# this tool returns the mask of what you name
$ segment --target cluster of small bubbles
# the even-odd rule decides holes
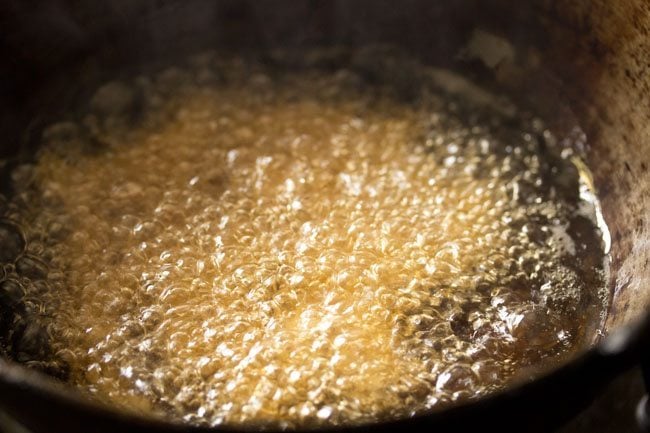
[[[45,255],[42,244],[37,238],[28,244],[23,228],[29,224],[27,217],[20,207],[21,200],[27,198],[30,194],[18,194],[13,202],[8,202],[4,197],[0,197],[0,355],[44,372],[61,379],[67,379],[67,366],[54,357],[50,345],[50,319],[42,303],[43,295],[55,288],[48,280],[50,267],[42,260]],[[24,166],[14,172],[14,179],[29,180],[33,174],[33,166]]]
[[[14,170],[16,218],[23,218],[27,242],[15,223],[0,221],[4,280],[0,286],[2,308],[23,297],[21,278],[28,279],[54,357],[69,368],[70,381],[96,398],[122,407],[202,425],[270,425],[282,427],[337,425],[403,417],[463,399],[478,397],[506,385],[521,369],[566,356],[589,339],[585,322],[603,308],[589,293],[592,284],[602,285],[602,254],[596,226],[576,217],[578,174],[569,161],[545,152],[550,136],[538,119],[504,119],[440,94],[406,103],[382,84],[365,84],[352,68],[328,74],[312,69],[284,73],[239,59],[194,56],[189,66],[100,87],[82,121],[59,123],[47,129],[37,162]]]

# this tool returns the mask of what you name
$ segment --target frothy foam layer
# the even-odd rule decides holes
[[[597,232],[578,196],[578,175],[572,163],[546,153],[541,124],[498,117],[435,93],[426,93],[415,103],[405,103],[393,97],[390,89],[360,84],[348,71],[331,74],[310,71],[277,75],[263,69],[241,75],[242,61],[220,66],[226,83],[210,84],[205,70],[165,72],[155,80],[141,78],[132,87],[116,84],[93,101],[97,114],[88,116],[83,124],[62,124],[51,128],[36,164],[17,171],[21,214],[32,249],[48,265],[49,290],[28,292],[43,310],[41,319],[49,331],[53,353],[70,367],[70,382],[109,403],[200,424],[269,424],[287,427],[355,423],[410,415],[458,399],[480,396],[505,385],[519,369],[567,355],[589,340],[587,323],[603,309],[595,293],[602,284],[602,254]],[[140,121],[131,125],[121,117],[130,105],[135,87],[145,96]]]

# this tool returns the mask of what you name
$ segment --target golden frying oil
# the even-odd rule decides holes
[[[350,424],[407,416],[453,401],[480,396],[502,387],[521,369],[565,356],[588,342],[588,323],[603,310],[595,293],[602,284],[602,247],[592,218],[593,208],[578,196],[578,173],[569,161],[546,153],[540,126],[522,119],[505,121],[432,92],[412,103],[404,103],[379,86],[348,86],[350,71],[336,74],[308,71],[278,76],[264,70],[205,85],[187,71],[168,93],[169,80],[141,78],[133,86],[146,93],[143,115],[129,123],[112,116],[90,115],[70,133],[54,135],[30,170],[30,186],[22,190],[28,238],[41,241],[53,289],[34,296],[42,307],[55,355],[69,365],[71,382],[104,402],[198,424],[258,424],[286,427]]]

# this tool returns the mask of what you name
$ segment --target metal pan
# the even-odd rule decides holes
[[[275,48],[294,49],[316,45],[357,47],[390,42],[427,65],[462,70],[478,80],[491,83],[540,113],[560,135],[571,133],[565,128],[577,120],[589,137],[582,147],[591,168],[611,235],[611,280],[612,300],[598,345],[538,378],[485,398],[405,420],[343,429],[364,431],[489,429],[543,431],[560,424],[585,405],[616,375],[650,357],[650,291],[646,285],[650,279],[650,72],[650,7],[645,0],[577,0],[572,2],[480,0],[430,1],[407,0],[397,3],[386,0],[315,0],[299,2],[284,0],[192,0],[89,2],[70,0],[7,0],[0,5],[0,154],[4,179],[15,161],[30,157],[36,148],[42,127],[88,96],[102,80],[146,71],[175,61],[192,52],[213,48],[247,53]],[[205,430],[131,416],[91,403],[60,383],[8,360],[0,360],[0,409],[30,430],[46,432],[165,432]],[[466,47],[477,37],[487,37],[470,56]]]

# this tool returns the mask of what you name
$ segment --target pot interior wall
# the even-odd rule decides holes
[[[561,80],[560,94],[576,114],[588,137],[587,155],[612,238],[612,279],[613,299],[606,327],[610,331],[645,316],[650,308],[650,291],[647,286],[650,276],[650,259],[648,219],[650,214],[650,180],[648,173],[650,162],[650,151],[648,139],[650,132],[649,62],[650,56],[650,4],[641,0],[625,0],[614,2],[599,0],[561,3],[549,1],[534,1],[544,37],[538,45],[545,63]]]

